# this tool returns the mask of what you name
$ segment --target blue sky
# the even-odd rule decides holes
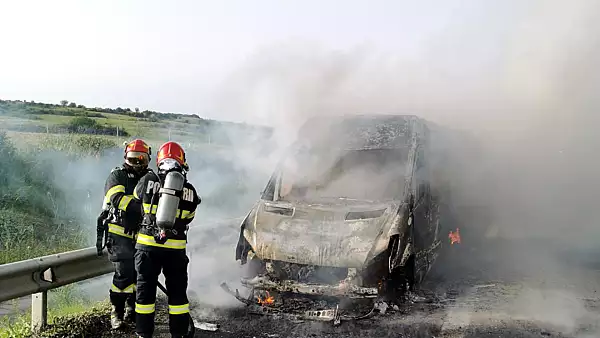
[[[326,50],[344,51],[367,44],[374,50],[407,60],[429,60],[429,66],[443,69],[468,56],[469,62],[458,62],[468,76],[470,70],[499,62],[508,56],[499,50],[509,46],[530,18],[544,11],[544,1],[501,0],[497,1],[441,1],[382,1],[248,0],[199,1],[109,0],[50,1],[3,0],[0,5],[0,98],[56,102],[65,99],[90,106],[116,106],[174,112],[196,113],[204,116],[243,121],[248,113],[222,112],[215,108],[214,97],[219,96],[231,76],[242,71],[266,49],[277,49],[277,43],[285,43],[282,48],[304,43],[317,44]]]

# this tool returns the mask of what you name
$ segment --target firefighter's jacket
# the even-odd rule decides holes
[[[123,166],[114,168],[109,175],[105,183],[103,208],[109,210],[108,219],[108,240],[107,247],[112,260],[117,260],[129,258],[133,255],[133,247],[134,235],[125,233],[125,225],[128,224],[134,227],[140,226],[141,218],[141,207],[139,203],[133,199],[133,195],[135,187],[141,177],[148,172],[136,173],[134,170],[128,169],[126,163]]]
[[[156,173],[150,172],[140,179],[134,191],[134,199],[142,202],[142,223],[137,237],[135,249],[141,250],[155,250],[166,249],[179,250],[186,249],[188,224],[194,219],[197,206],[201,203],[201,199],[198,195],[193,185],[186,179],[184,185],[182,194],[179,201],[176,220],[172,230],[166,230],[166,241],[163,243],[155,241],[155,237],[159,232],[155,220],[155,215],[158,207],[159,199],[159,190],[161,186],[161,181]],[[164,176],[160,178],[164,181]]]

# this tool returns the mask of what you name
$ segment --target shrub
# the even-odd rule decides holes
[[[91,129],[98,129],[99,127],[98,123],[94,120],[91,118],[83,116],[79,116],[74,118],[67,124],[67,126],[71,132],[83,132],[84,130]]]
[[[84,153],[92,155],[98,155],[107,149],[117,147],[117,143],[113,140],[98,136],[83,135],[77,138],[75,142],[78,148]]]
[[[41,141],[37,150],[40,151],[50,149],[58,151],[68,155],[77,157],[84,156],[96,156],[100,154],[105,150],[117,147],[117,142],[109,138],[103,136],[70,134],[64,134],[62,135],[45,135],[41,136]]]
[[[92,118],[100,118],[107,119],[105,118],[107,117],[100,113],[90,112],[85,111],[80,114],[80,115]]]
[[[62,127],[66,129],[67,132],[86,134],[113,135],[117,135],[117,127],[109,126],[103,126],[97,123],[97,121],[89,117],[85,116],[77,116],[70,120],[67,124]],[[129,135],[126,131],[119,127],[119,135],[123,136],[127,136]]]
[[[41,170],[36,170],[36,164],[18,155],[17,150],[4,133],[0,133],[0,158],[2,158],[4,163],[0,168],[0,186],[4,187],[0,195],[0,207],[18,209],[36,213],[42,216],[51,216],[50,201],[46,195],[53,190],[50,181],[51,172],[46,167]]]

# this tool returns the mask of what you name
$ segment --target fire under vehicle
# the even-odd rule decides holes
[[[421,283],[437,257],[442,242],[448,235],[440,231],[439,197],[431,183],[432,170],[431,151],[431,123],[416,116],[402,115],[352,115],[343,117],[311,118],[299,130],[298,137],[276,168],[259,199],[242,222],[235,258],[248,266],[247,274],[240,283],[251,291],[246,299],[223,283],[222,287],[258,313],[292,315],[306,319],[339,322],[344,320],[368,318],[391,303],[401,303]]]

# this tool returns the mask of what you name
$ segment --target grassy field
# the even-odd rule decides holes
[[[71,149],[72,152],[80,152],[79,148],[75,145],[91,138],[86,135],[76,134],[40,133],[9,131],[5,131],[6,135],[17,148],[28,152],[45,149],[66,150]],[[219,151],[226,151],[232,147],[224,145],[199,142],[192,137],[182,137],[174,130],[172,136],[173,140],[181,143],[187,151],[200,151],[204,150]],[[151,137],[142,137],[152,148],[154,152],[165,142],[169,140],[168,137],[162,137],[158,136]],[[125,141],[130,141],[132,137],[119,136],[121,137],[107,135],[106,136],[97,137],[110,142],[116,146],[121,147]],[[69,147],[74,144],[75,146]]]
[[[19,131],[32,131],[30,130],[14,130],[19,128],[30,127],[38,127],[37,132],[67,124],[75,117],[84,117],[92,119],[100,126],[116,128],[129,135],[152,138],[174,132],[183,137],[188,136],[193,136],[196,142],[204,142],[210,139],[209,135],[216,130],[221,131],[216,135],[212,135],[216,144],[227,140],[219,138],[223,131],[228,130],[235,134],[254,133],[263,133],[268,136],[272,129],[262,126],[255,126],[239,123],[227,122],[200,118],[198,115],[163,113],[151,111],[133,111],[129,109],[118,108],[114,109],[106,108],[90,108],[75,104],[59,105],[19,101],[0,100],[0,120],[3,124],[4,129]]]

